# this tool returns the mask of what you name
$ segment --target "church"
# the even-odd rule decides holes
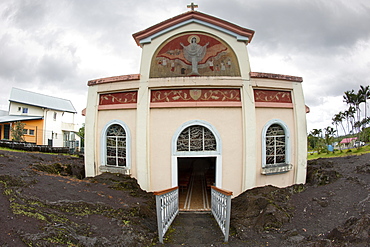
[[[189,196],[189,193],[203,193],[203,198],[207,198],[207,188],[211,185],[230,191],[236,196],[248,189],[268,185],[283,187],[295,184],[305,183],[307,154],[306,129],[306,109],[302,87],[302,77],[256,72],[251,71],[247,48],[250,44],[255,32],[222,19],[197,11],[193,9],[133,34],[133,38],[142,51],[140,70],[138,74],[125,75],[102,78],[88,81],[88,96],[86,112],[85,139],[85,164],[86,176],[93,177],[105,172],[128,174],[137,180],[142,189],[149,191],[157,191],[179,186],[179,192]],[[195,208],[180,198],[183,207]],[[203,202],[200,208],[208,208],[207,203]]]

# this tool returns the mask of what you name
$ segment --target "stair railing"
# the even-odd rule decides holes
[[[154,194],[156,197],[156,202],[157,220],[158,228],[159,242],[163,244],[163,238],[168,229],[173,221],[176,217],[178,215],[179,211],[178,187],[168,189],[154,192]]]
[[[231,200],[232,192],[218,188],[214,186],[211,186],[211,200],[212,204],[211,209],[214,216],[221,230],[225,237],[225,242],[228,242],[230,224],[231,204]]]

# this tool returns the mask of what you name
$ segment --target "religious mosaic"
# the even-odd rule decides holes
[[[216,151],[216,140],[212,132],[208,129],[202,126],[196,125],[195,126],[191,126],[183,130],[179,136],[177,140],[177,151]]]
[[[240,89],[219,89],[188,89],[174,90],[170,89],[166,90],[153,90],[151,93],[151,102],[182,102],[203,101],[220,101],[224,102],[229,101],[236,102],[241,101]]]
[[[189,33],[179,35],[167,41],[158,49],[153,57],[151,64],[150,78],[173,77],[204,76],[240,76],[240,72],[238,62],[235,54],[227,44],[215,37],[204,33]]]
[[[137,103],[137,92],[135,91],[133,92],[121,92],[117,93],[101,94],[99,100],[99,105],[105,105],[118,104],[122,104]]]
[[[123,127],[117,124],[114,124],[109,127],[107,131],[106,138],[106,149],[107,165],[110,166],[126,166],[126,133]]]
[[[272,124],[268,129],[266,133],[266,164],[269,165],[280,164],[284,164],[285,162],[285,134],[284,130],[281,126],[277,124]]]
[[[288,103],[292,103],[292,101],[291,92],[289,91],[268,90],[266,90],[254,89],[254,94],[255,102],[271,102]]]

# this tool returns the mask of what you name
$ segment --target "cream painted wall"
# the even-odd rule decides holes
[[[297,156],[295,148],[296,144],[295,140],[296,136],[295,124],[293,114],[293,109],[275,108],[256,108],[256,132],[257,140],[256,145],[257,149],[256,178],[256,186],[273,185],[279,187],[283,187],[288,186],[294,183],[295,170],[297,165]],[[291,150],[291,161],[293,165],[293,169],[287,173],[272,175],[261,175],[262,159],[262,131],[267,122],[273,119],[278,119],[284,122],[288,126],[290,134]]]
[[[200,120],[205,121],[212,125],[219,133],[222,141],[222,182],[223,188],[234,192],[234,194],[238,194],[242,192],[241,183],[242,185],[242,157],[243,153],[242,148],[242,131],[242,113],[241,108],[163,108],[161,109],[151,109],[150,114],[150,137],[149,137],[151,173],[151,185],[150,190],[160,190],[170,188],[172,183],[171,178],[171,158],[172,152],[171,147],[172,143],[172,139],[177,129],[186,122],[193,120]]]
[[[97,152],[95,153],[98,166],[98,168],[101,164],[101,150],[105,147],[101,147],[101,137],[102,131],[106,125],[108,123],[113,120],[120,120],[126,124],[129,129],[131,136],[131,153],[126,155],[131,155],[131,168],[130,172],[133,177],[137,178],[136,163],[136,155],[135,157],[136,149],[136,109],[126,109],[124,110],[106,110],[98,112],[98,117],[99,121],[98,121],[96,130],[98,139],[96,143]]]
[[[14,115],[33,116],[43,116],[44,114],[44,109],[41,107],[40,107],[29,105],[14,102],[10,102],[9,107],[9,115]],[[28,113],[22,113],[22,110],[24,108],[28,108]],[[19,109],[20,107],[21,109]]]
[[[101,132],[106,123],[114,119],[120,120],[126,123],[130,130],[131,136],[131,173],[138,181],[143,189],[153,191],[170,188],[173,184],[171,161],[172,157],[172,139],[179,127],[186,122],[193,120],[200,120],[205,121],[212,125],[220,135],[222,142],[222,188],[233,191],[235,197],[247,189],[268,184],[283,187],[305,180],[306,158],[306,142],[304,102],[301,83],[289,81],[257,78],[250,78],[250,67],[246,43],[237,41],[236,38],[218,30],[195,23],[191,23],[165,33],[142,46],[142,53],[140,71],[140,80],[106,83],[90,86],[87,105],[85,154],[86,172],[87,176],[94,176],[98,174],[97,168],[100,164],[100,144]],[[231,47],[237,56],[241,72],[241,77],[184,77],[149,79],[149,75],[152,58],[159,46],[171,37],[186,32],[202,32],[211,34],[221,39]],[[242,102],[242,108],[150,108],[150,89],[177,88],[195,88],[198,87],[224,87],[241,88]],[[266,176],[261,174],[262,156],[262,145],[261,140],[263,127],[270,120],[275,118],[284,121],[290,129],[291,153],[291,160],[294,166],[293,170],[283,174]],[[254,108],[253,88],[285,90],[292,90],[294,109],[272,108]],[[131,90],[138,90],[138,98],[137,109],[113,110],[97,111],[99,93],[109,93]]]

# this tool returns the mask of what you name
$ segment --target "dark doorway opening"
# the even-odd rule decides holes
[[[185,158],[178,158],[178,175],[179,197],[179,204],[180,210],[185,210],[203,211],[211,209],[211,186],[215,184],[216,157],[189,157]]]

